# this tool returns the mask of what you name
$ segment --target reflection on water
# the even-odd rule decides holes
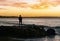
[[[9,40],[7,41],[60,41],[60,35],[55,35],[57,36],[48,36],[50,37],[47,36],[43,38],[36,38],[26,39],[14,38],[9,38]]]

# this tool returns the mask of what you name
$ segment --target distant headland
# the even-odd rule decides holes
[[[22,17],[25,18],[60,18],[60,17],[55,16],[57,17],[55,17],[51,16],[53,17],[47,16],[35,16],[33,17]],[[18,18],[18,16],[0,16],[0,18]]]

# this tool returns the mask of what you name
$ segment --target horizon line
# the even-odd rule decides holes
[[[34,16],[30,17],[21,17],[24,18],[60,18],[60,17],[56,16]],[[18,16],[0,16],[0,18],[18,18]]]

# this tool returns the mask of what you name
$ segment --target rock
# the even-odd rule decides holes
[[[49,29],[45,32],[47,32],[47,35],[55,35],[56,34],[54,29],[50,29],[52,28]]]

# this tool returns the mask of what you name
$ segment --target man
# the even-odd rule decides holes
[[[22,25],[22,17],[23,16],[19,15],[19,25]]]

